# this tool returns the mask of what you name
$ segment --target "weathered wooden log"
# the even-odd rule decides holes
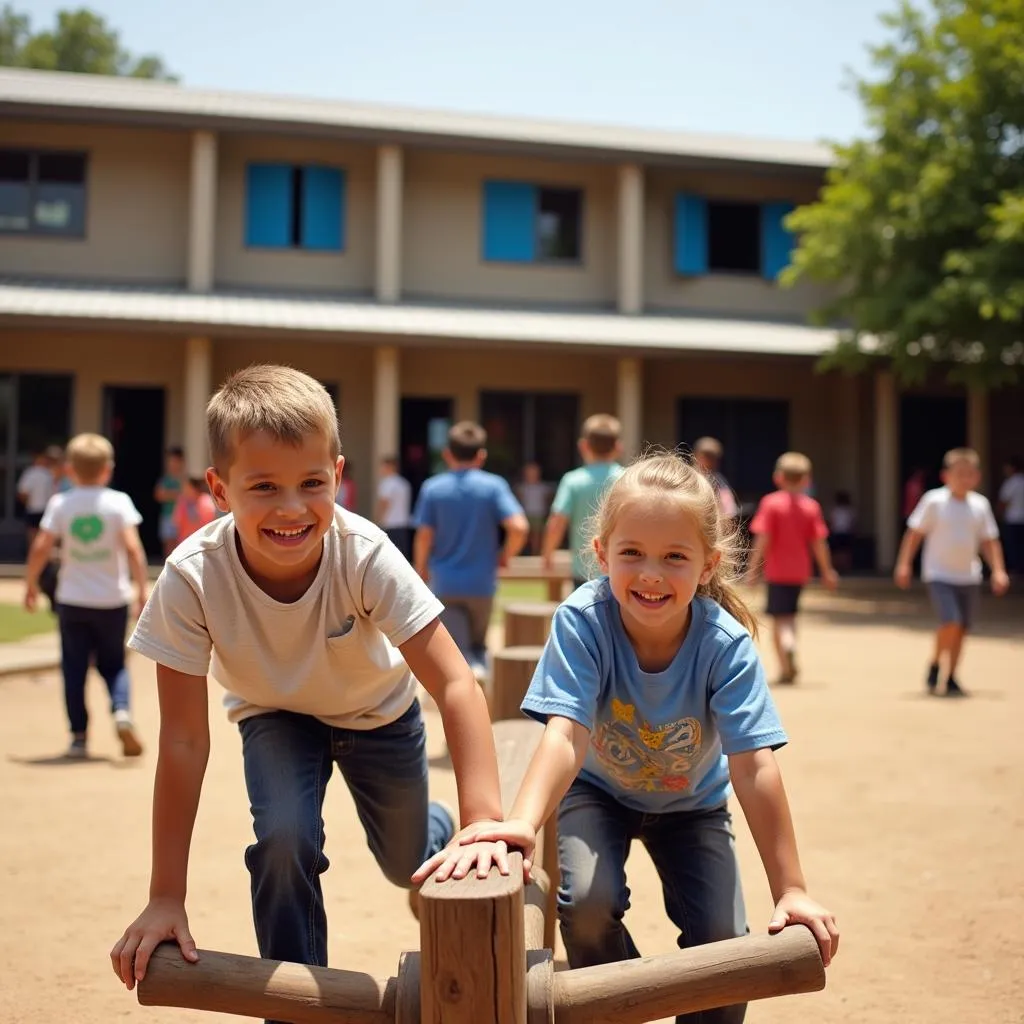
[[[438,882],[431,877],[420,889],[421,954],[420,1002],[421,1024],[526,1024],[526,956],[522,856],[516,852],[510,856],[510,875],[503,876],[493,869],[485,880],[471,875],[464,879]]]
[[[184,962],[176,943],[163,943],[154,951],[144,980],[137,986],[138,1002],[143,1005],[178,1007],[284,1021],[294,1024],[392,1024],[395,1018],[396,979],[379,980],[363,973],[308,966],[200,949],[200,961],[195,964]]]
[[[522,717],[520,705],[526,693],[543,648],[538,646],[504,648],[492,654],[492,666],[490,696],[490,714],[492,722]]]
[[[504,616],[505,647],[522,646],[543,646],[550,632],[552,617],[558,606],[558,602],[516,602],[506,605],[503,612]]]
[[[545,941],[546,926],[545,917],[548,894],[550,887],[550,880],[542,868],[535,866],[532,871],[530,882],[524,886],[524,934],[527,951],[547,948]]]
[[[825,972],[816,941],[806,926],[790,926],[775,936],[759,935],[712,943],[661,955],[556,973],[553,980],[554,1024],[636,1024],[742,1002],[821,990],[825,985]]]

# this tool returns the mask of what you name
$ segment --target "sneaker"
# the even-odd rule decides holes
[[[947,681],[945,694],[947,697],[960,698],[968,696],[967,692],[957,683],[953,677],[950,677]]]
[[[933,662],[929,668],[926,679],[926,686],[929,694],[934,694],[937,688],[940,670],[940,666],[937,662]]]
[[[143,746],[136,733],[129,714],[127,710],[118,710],[114,716],[117,735],[122,747],[123,757],[136,757],[141,755],[143,751]]]
[[[74,736],[64,755],[67,759],[78,760],[86,759],[88,755],[86,744],[86,738],[83,736]]]

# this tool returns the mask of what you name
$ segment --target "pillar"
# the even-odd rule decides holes
[[[618,184],[618,292],[617,301],[618,311],[623,314],[641,314],[643,309],[644,185],[644,169],[636,164],[626,164],[619,167]]]
[[[401,294],[403,156],[401,147],[397,145],[381,145],[377,152],[377,216],[376,239],[376,297],[378,301],[390,303],[397,302]]]
[[[623,358],[618,361],[617,372],[617,416],[621,422],[623,457],[629,460],[638,454],[643,435],[642,420],[642,384],[643,362],[638,358]]]
[[[214,282],[217,171],[217,139],[214,133],[207,131],[195,131],[192,136],[187,283],[189,291],[207,292],[212,290]]]
[[[898,524],[900,515],[899,472],[899,408],[897,387],[893,375],[887,371],[879,371],[875,377],[875,429],[874,433],[875,505],[876,568],[886,572],[891,571],[895,562]]]
[[[400,402],[399,354],[396,347],[383,345],[375,347],[374,358],[373,452],[374,464],[373,468],[374,494],[379,480],[379,467],[381,459],[386,456],[399,454]]]
[[[989,393],[987,389],[979,387],[973,387],[968,390],[967,401],[967,445],[978,453],[982,477],[981,489],[985,490],[989,486],[990,470],[989,417]]]
[[[191,476],[203,476],[209,464],[206,429],[206,408],[211,392],[211,343],[208,337],[190,337],[185,341],[184,378],[184,443],[187,472]]]

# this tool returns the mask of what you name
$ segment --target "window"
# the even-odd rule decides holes
[[[678,273],[691,276],[703,275],[710,272],[758,274],[773,281],[789,263],[794,241],[783,220],[794,208],[792,204],[777,202],[763,203],[709,200],[699,196],[680,194],[676,196],[675,219],[674,264]]]
[[[85,233],[86,174],[87,157],[83,153],[10,149],[0,149],[0,233],[80,237]]]
[[[295,248],[316,251],[341,251],[345,248],[346,180],[345,172],[338,168],[315,165],[250,164],[247,168],[246,189],[246,245],[261,248]]]
[[[500,391],[484,391],[480,397],[481,423],[488,432],[488,453],[487,468],[513,482],[518,480],[525,463],[535,461],[541,465],[543,479],[555,483],[576,464],[578,421],[578,396],[571,394]]]
[[[541,187],[522,182],[486,181],[483,193],[483,256],[486,261],[505,262],[579,262],[582,258],[582,228],[583,194],[579,188]]]

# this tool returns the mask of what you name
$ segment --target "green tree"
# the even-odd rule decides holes
[[[0,66],[166,80],[176,81],[159,57],[150,55],[136,57],[122,47],[118,33],[110,28],[103,17],[86,8],[58,11],[55,29],[34,33],[28,16],[18,12],[9,4],[0,9]]]
[[[800,238],[784,283],[805,279],[831,284],[838,298],[816,313],[816,320],[850,326],[827,364],[857,368],[873,357],[887,359],[904,382],[921,381],[938,362],[955,381],[989,386],[1021,379],[1024,357],[1024,0],[934,0],[926,13],[905,2],[884,20],[892,40],[870,51],[879,76],[855,83],[867,114],[870,137],[836,149],[836,161],[818,201],[795,211],[786,223]]]

